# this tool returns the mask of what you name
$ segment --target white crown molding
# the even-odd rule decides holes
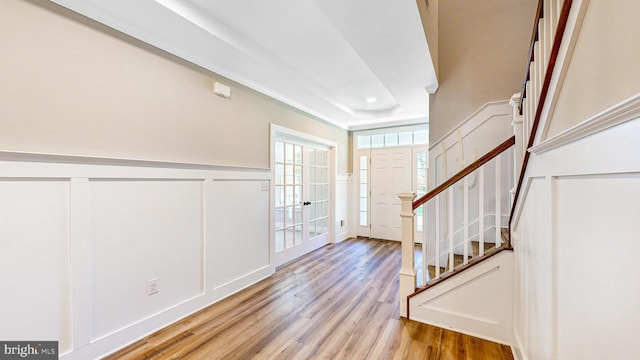
[[[607,109],[584,121],[546,140],[535,146],[531,147],[528,151],[535,154],[540,154],[574,142],[596,133],[634,119],[640,117],[640,92],[616,105]]]
[[[414,125],[425,124],[429,122],[428,115],[424,117],[420,117],[401,119],[386,121],[379,121],[377,122],[369,121],[357,124],[352,124],[348,126],[347,131],[360,131],[394,127]]]

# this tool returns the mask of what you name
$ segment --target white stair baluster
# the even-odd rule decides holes
[[[484,219],[485,215],[484,202],[484,184],[485,180],[484,175],[484,165],[478,169],[478,177],[479,199],[479,224],[478,228],[479,236],[479,256],[484,256],[484,236],[485,228]]]
[[[499,247],[501,243],[501,198],[502,194],[501,183],[501,162],[502,154],[494,159],[495,163],[495,234],[496,238],[495,243],[496,247]]]
[[[466,175],[463,180],[463,264],[468,264],[469,244],[469,190],[469,182],[468,180],[470,175]]]
[[[422,239],[422,287],[426,284],[428,276],[427,251],[427,243],[425,221],[426,215],[426,211],[427,203],[421,205],[422,213],[423,214],[421,219],[422,223],[423,236]]]
[[[435,279],[438,279],[440,276],[440,242],[441,238],[440,227],[440,195],[438,195],[434,198],[435,204]]]
[[[448,187],[448,215],[449,213],[448,219],[449,231],[448,235],[449,239],[449,267],[448,271],[453,270],[454,266],[454,207],[453,186]]]
[[[531,110],[533,114],[531,117],[530,122],[529,134],[531,134],[533,124],[533,120],[538,101],[538,80],[536,68],[537,63],[536,59],[530,63],[530,86],[531,94],[530,92],[531,106]],[[535,44],[534,46],[534,53],[535,55]],[[537,41],[536,45],[539,44]]]
[[[543,20],[544,28],[543,53],[544,62],[543,73],[547,70],[550,57],[551,48],[553,40],[553,32],[552,17],[551,12],[550,1],[546,0],[544,6],[544,16]]]
[[[562,0],[555,0],[556,5],[556,9],[558,16],[556,21],[555,26],[556,31],[554,31],[554,38],[555,36],[555,32],[557,31],[557,27],[559,22],[560,15],[562,11],[563,2],[565,2]]]

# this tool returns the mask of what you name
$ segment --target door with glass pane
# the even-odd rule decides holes
[[[405,177],[411,167],[411,190],[419,197],[425,194],[427,189],[426,174],[428,166],[428,146],[417,145],[412,147],[410,152],[403,148],[390,148],[357,150],[354,169],[358,175],[357,180],[357,204],[358,208],[357,217],[357,236],[378,237],[394,239],[399,235],[398,230],[399,223],[394,224],[393,221],[399,221],[398,209],[399,203],[395,203],[395,211],[390,201],[399,201],[393,194],[403,188],[409,189],[409,182]],[[414,235],[417,242],[421,242],[424,237],[424,219],[423,208],[419,207],[416,211]],[[377,157],[375,163],[371,160],[373,156]],[[384,189],[391,186],[390,193]]]
[[[413,191],[416,195],[416,200],[427,193],[427,179],[428,157],[428,148],[425,146],[414,146],[412,151],[413,155],[413,173],[414,187]],[[425,237],[424,233],[425,221],[425,206],[423,205],[415,209],[414,234],[415,243],[422,243]]]
[[[357,182],[357,195],[356,232],[357,236],[378,237],[389,239],[399,239],[400,234],[399,225],[399,199],[396,194],[403,191],[414,191],[419,197],[426,192],[426,170],[428,166],[428,130],[420,127],[388,129],[378,133],[362,132],[354,134],[354,172]],[[415,234],[417,239],[423,236],[423,218],[422,208],[417,208],[416,213],[416,221]]]
[[[371,149],[370,177],[371,194],[370,198],[371,228],[371,237],[390,240],[401,240],[400,204],[399,193],[413,191],[412,172],[412,147],[395,147],[393,148]]]
[[[329,149],[288,140],[277,140],[275,144],[275,177],[274,181],[275,215],[275,240],[276,266],[283,264],[324,245],[328,242],[330,198],[330,172]]]

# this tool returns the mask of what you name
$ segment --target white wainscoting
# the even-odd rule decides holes
[[[252,269],[259,272],[269,267],[271,255],[269,241],[263,237],[269,230],[269,217],[264,215],[264,208],[269,206],[269,191],[262,191],[262,182],[249,180],[213,180],[213,203],[217,205],[212,208],[214,240],[208,251],[212,279],[209,289],[215,291],[233,284],[247,275],[247,269]],[[237,218],[240,222],[228,220]],[[251,226],[242,226],[243,223]],[[247,196],[252,193],[252,197]]]
[[[640,117],[581,137],[568,137],[564,143],[555,143],[539,154],[532,153],[527,179],[512,227],[514,254],[514,353],[521,359],[628,359],[640,357],[637,345],[637,335],[640,331],[640,313],[636,310],[640,299],[640,282],[634,280],[634,275],[640,273],[638,223],[640,212]]]
[[[513,110],[508,100],[487,103],[462,122],[457,127],[435,142],[429,145],[428,189],[432,189],[507,139],[513,135],[511,124]]]
[[[7,178],[3,176],[0,180],[0,248],[0,281],[2,292],[0,299],[0,337],[4,340],[60,340],[60,350],[69,349],[71,345],[70,335],[71,327],[70,320],[71,314],[69,289],[70,283],[69,260],[69,179],[57,179]]]
[[[510,301],[513,276],[513,254],[509,251],[504,251],[410,299],[410,319],[505,344],[511,344],[511,322],[512,310]]]
[[[576,177],[560,177],[554,183],[555,239],[552,253],[556,259],[553,302],[555,317],[553,327],[556,347],[553,352],[558,359],[636,359],[640,357],[637,335],[640,331],[640,315],[637,308],[640,303],[640,282],[635,279],[640,270],[637,257],[640,252],[638,221],[640,217],[640,172],[633,174],[605,175],[587,175]]]
[[[0,298],[0,338],[7,340],[60,340],[61,359],[92,359],[99,358],[211,304],[272,274],[275,270],[270,243],[269,205],[270,171],[263,169],[200,167],[189,165],[1,153],[0,159],[0,260],[3,270],[0,274],[3,294]],[[159,293],[147,296],[147,280],[159,279]]]
[[[110,180],[90,180],[90,202],[92,262],[92,342],[130,325],[203,293],[203,219],[203,180],[166,180],[108,179]],[[149,297],[146,292],[146,280],[158,278],[160,291]]]
[[[352,186],[352,174],[337,174],[335,185],[336,189],[335,194],[335,210],[336,208],[335,219],[336,223],[333,229],[336,229],[335,242],[340,242],[350,237],[352,232],[349,231],[351,222],[352,207],[356,209],[357,205],[350,200],[350,190]]]
[[[550,197],[549,184],[543,177],[531,178],[524,193],[527,203],[523,211],[522,220],[518,225],[517,231],[512,229],[512,245],[514,249],[514,314],[514,343],[526,344],[531,359],[543,359],[550,354],[551,346],[551,333],[547,330],[551,328],[552,320],[551,301],[552,285],[551,228]]]

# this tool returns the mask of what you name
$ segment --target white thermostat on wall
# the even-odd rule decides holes
[[[214,82],[213,91],[216,95],[227,98],[230,98],[231,93],[231,89],[229,86],[222,84],[218,82]]]

